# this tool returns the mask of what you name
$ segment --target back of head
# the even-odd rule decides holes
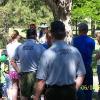
[[[36,29],[28,29],[26,35],[27,39],[36,39],[37,33],[36,34]]]
[[[66,35],[65,26],[63,22],[59,21],[55,21],[51,23],[51,33],[54,38],[58,40],[60,40],[64,39]]]
[[[14,30],[12,36],[11,34],[11,39],[12,41],[17,38],[17,37],[19,34],[20,33],[16,30]]]
[[[83,32],[85,35],[88,31],[88,25],[85,23],[80,23],[78,26],[79,32]]]

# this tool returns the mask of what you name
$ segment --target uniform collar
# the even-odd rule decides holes
[[[64,40],[55,40],[53,44],[56,45],[54,44],[58,45],[56,44],[61,45],[62,45],[66,43],[67,44]]]
[[[36,40],[34,39],[28,39],[25,41],[29,41],[36,42]]]
[[[79,36],[88,36],[86,34],[82,34]]]

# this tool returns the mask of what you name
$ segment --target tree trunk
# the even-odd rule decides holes
[[[44,0],[46,4],[50,7],[52,11],[54,16],[54,20],[60,20],[64,22],[66,29],[66,31],[70,32],[71,30],[71,28],[70,21],[71,23],[70,18],[71,12],[72,0]]]

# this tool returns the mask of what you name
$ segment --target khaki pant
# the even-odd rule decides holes
[[[36,74],[33,72],[24,72],[21,74],[20,81],[20,85],[21,95],[25,97],[31,97],[29,96],[33,95],[34,89],[34,85],[36,81]]]

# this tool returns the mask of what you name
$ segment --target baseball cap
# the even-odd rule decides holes
[[[51,32],[57,34],[65,34],[65,26],[63,22],[59,21],[55,21],[51,23]]]
[[[48,25],[44,23],[44,24],[41,25],[40,28],[48,28]]]
[[[86,31],[88,31],[88,25],[85,23],[80,23],[78,26],[79,30]]]

